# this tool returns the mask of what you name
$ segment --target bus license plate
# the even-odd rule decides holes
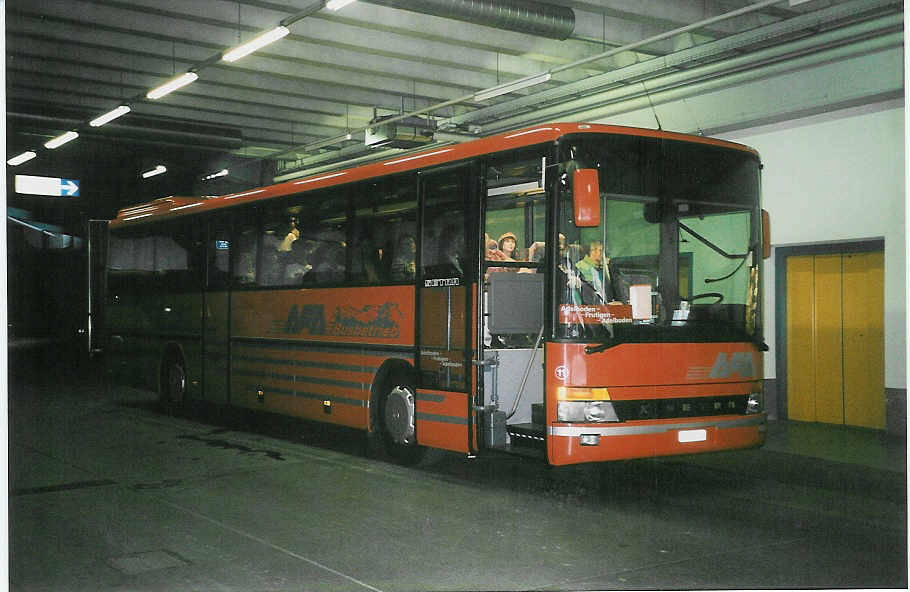
[[[707,441],[707,433],[706,429],[695,429],[693,430],[682,430],[678,432],[678,442],[683,443]]]

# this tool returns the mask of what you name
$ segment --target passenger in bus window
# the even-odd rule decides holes
[[[400,238],[396,247],[391,267],[392,281],[414,280],[416,274],[416,243],[412,236],[406,235]]]
[[[609,258],[604,257],[604,244],[597,239],[589,243],[588,254],[574,265],[586,285],[595,292],[599,300],[606,303],[615,301],[615,291],[613,287],[612,278],[609,268]],[[587,303],[588,298],[585,297],[585,286],[582,285],[582,299]]]
[[[307,273],[312,270],[312,266],[309,262],[311,256],[314,248],[312,241],[296,240],[291,245],[290,261],[285,268],[284,279],[286,283],[293,284],[299,284]]]
[[[289,221],[289,229],[282,241],[278,247],[278,251],[283,252],[290,252],[293,244],[299,238],[300,234],[298,227],[298,220],[296,216],[292,216]]]
[[[500,236],[498,241],[499,249],[507,258],[506,260],[514,261],[521,260],[517,250],[517,239],[515,234],[511,232],[505,232]]]
[[[544,260],[546,245],[544,241],[536,241],[528,248],[528,260],[529,262],[542,264]],[[537,273],[539,269],[535,267],[533,268],[521,268],[518,273]]]
[[[234,276],[236,282],[240,284],[251,284],[255,282],[255,260],[253,254],[248,252],[240,255],[235,265]]]
[[[316,277],[316,282],[321,285],[339,284],[344,281],[345,268],[344,257],[344,245],[340,242],[332,242],[324,243],[317,251],[315,257],[315,266],[313,272]]]
[[[485,259],[489,261],[510,261],[511,259],[504,254],[499,248],[497,241],[489,237],[489,235],[485,234],[486,248]],[[488,267],[485,276],[485,280],[488,280],[490,272],[491,273],[506,271],[507,268],[503,267]]]
[[[460,277],[464,276],[464,269],[465,245],[463,227],[457,224],[451,224],[445,228],[443,236],[452,237],[451,242],[447,247],[443,249],[440,265],[440,273],[447,276]]]

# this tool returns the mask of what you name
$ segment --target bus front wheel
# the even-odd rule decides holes
[[[374,415],[371,436],[375,443],[381,447],[381,452],[395,462],[408,465],[418,463],[425,453],[425,448],[416,444],[416,398],[413,387],[398,381],[392,381],[382,390],[376,415]]]

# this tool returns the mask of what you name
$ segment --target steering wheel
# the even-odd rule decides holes
[[[698,299],[709,298],[716,298],[716,301],[709,304],[718,304],[722,302],[724,298],[723,294],[715,292],[708,292],[704,293],[698,294],[688,299],[691,303]]]

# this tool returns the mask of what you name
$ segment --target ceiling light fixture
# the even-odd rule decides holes
[[[158,87],[155,88],[149,91],[146,96],[150,99],[158,99],[172,92],[197,80],[199,76],[194,72],[187,72],[177,77],[172,79]]]
[[[228,169],[223,169],[219,171],[208,175],[203,178],[203,180],[209,180],[224,176],[227,176],[229,173]]]
[[[539,74],[522,78],[477,92],[474,96],[474,101],[482,101],[509,93],[535,85],[545,83],[551,79],[550,71]]]
[[[67,132],[50,140],[44,144],[45,148],[54,149],[59,147],[77,138],[80,135],[74,131],[67,131]]]
[[[241,45],[226,52],[222,56],[222,61],[232,62],[236,61],[254,52],[259,49],[272,43],[288,35],[290,31],[286,26],[279,26],[264,33]]]
[[[165,173],[167,170],[165,166],[159,164],[153,169],[146,171],[141,174],[142,178],[145,179]]]
[[[17,166],[26,162],[36,157],[38,155],[33,151],[27,151],[18,155],[7,160],[7,164],[11,166]]]
[[[326,8],[333,11],[336,11],[354,2],[356,0],[328,0],[326,3]]]
[[[99,127],[105,124],[130,112],[131,108],[127,105],[121,105],[111,111],[100,116],[90,122],[90,127]]]

